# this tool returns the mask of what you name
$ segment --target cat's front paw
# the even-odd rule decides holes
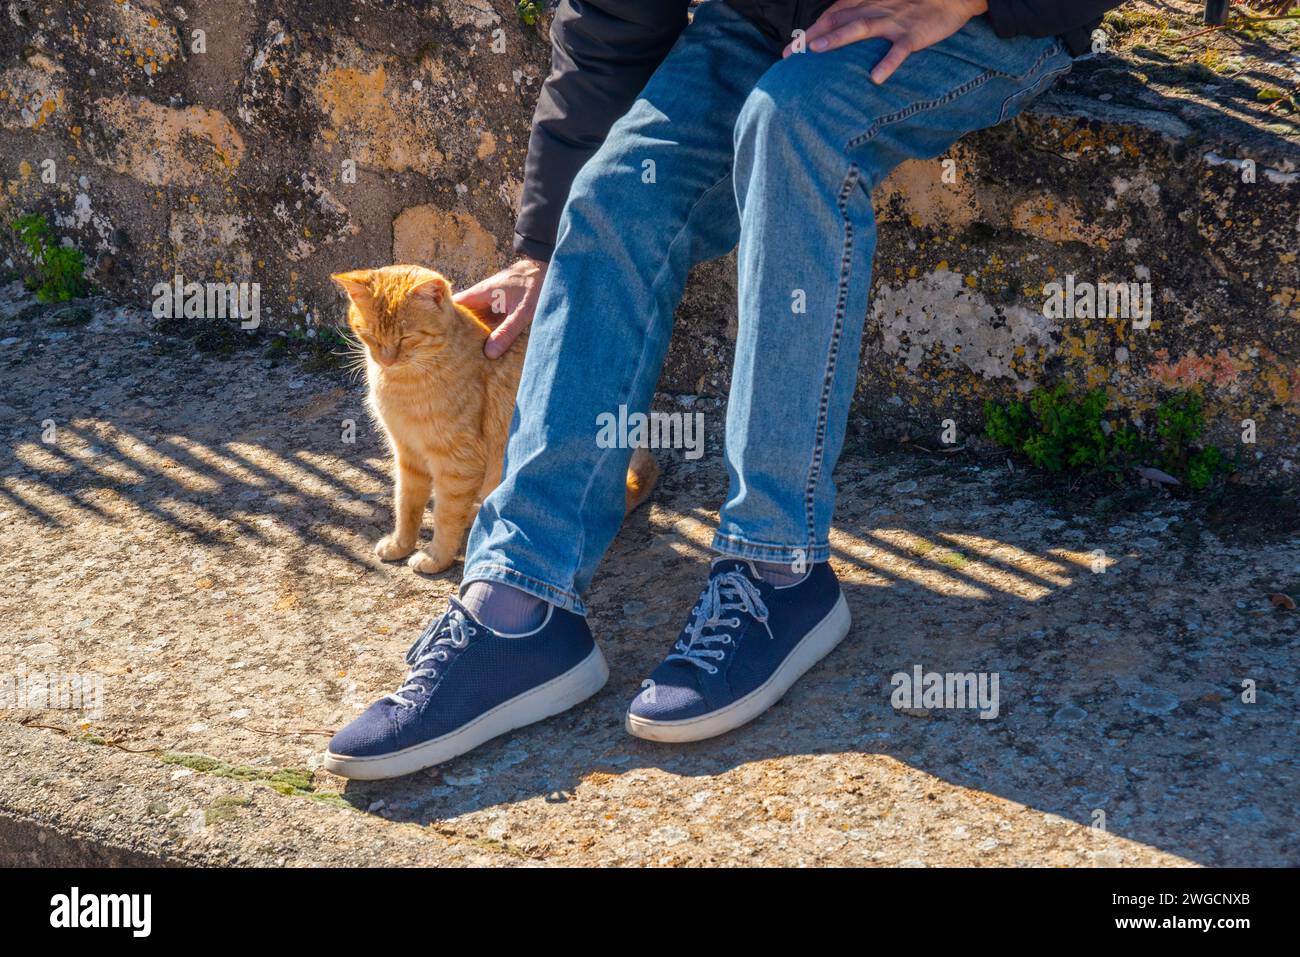
[[[410,556],[407,563],[410,568],[417,572],[427,574],[437,574],[443,572],[453,564],[455,560],[454,556],[436,556],[424,550],[422,550]]]
[[[379,558],[385,561],[393,561],[405,558],[412,553],[415,547],[415,542],[405,543],[399,540],[395,536],[390,534],[381,539],[376,545],[374,551]]]

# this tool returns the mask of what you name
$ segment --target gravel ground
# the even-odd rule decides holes
[[[833,556],[855,618],[851,636],[758,722],[711,742],[677,748],[633,740],[622,731],[622,710],[670,643],[705,574],[708,536],[726,480],[716,449],[723,411],[701,400],[713,449],[695,463],[662,451],[665,481],[622,532],[588,598],[613,676],[602,693],[574,711],[499,739],[448,765],[395,782],[351,784],[320,769],[326,736],[401,679],[404,649],[453,588],[460,570],[429,579],[371,556],[392,504],[383,447],[364,415],[360,386],[249,350],[216,358],[152,329],[144,314],[103,303],[82,314],[32,310],[18,283],[0,290],[0,428],[7,439],[0,453],[0,672],[30,691],[49,675],[84,675],[104,689],[99,709],[17,707],[0,711],[0,862],[324,864],[931,865],[1296,865],[1298,613],[1272,607],[1266,595],[1300,582],[1300,546],[1293,536],[1221,536],[1168,496],[1103,517],[1063,513],[1000,463],[950,456],[853,453],[839,467],[841,502]],[[890,676],[914,670],[997,675],[998,715],[985,720],[973,709],[894,709]]]

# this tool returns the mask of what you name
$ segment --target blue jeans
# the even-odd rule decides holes
[[[801,53],[781,60],[781,48],[720,0],[702,5],[662,65],[573,183],[533,323],[501,484],[484,502],[471,531],[463,578],[506,583],[582,615],[582,596],[623,520],[625,474],[631,451],[597,442],[598,415],[648,410],[669,342],[674,312],[692,265],[738,248],[738,330],[726,421],[727,494],[712,547],[723,555],[775,562],[826,561],[835,493],[831,472],[841,452],[868,303],[876,230],[871,198],[874,187],[904,159],[940,156],[963,133],[995,125],[1013,116],[1072,65],[1058,39],[998,39],[983,17],[974,19],[953,37],[910,57],[884,85],[875,86],[868,73],[889,48],[883,40],[862,41],[828,53]]]

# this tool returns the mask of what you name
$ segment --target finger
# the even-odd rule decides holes
[[[910,47],[905,41],[900,39],[895,41],[885,56],[873,69],[870,75],[873,82],[878,85],[883,84],[898,68],[906,59],[912,51]]]
[[[833,7],[821,16],[808,30],[806,34],[806,39],[811,40],[827,34],[856,20],[863,19],[876,19],[886,16],[886,13],[858,6],[838,10]]]
[[[460,304],[476,310],[484,310],[490,307],[496,276],[483,280],[468,288],[460,291],[453,296],[453,301]]]
[[[499,358],[506,352],[527,326],[529,318],[522,304],[492,331],[484,345],[484,352],[487,357],[493,359]]]
[[[889,21],[882,18],[856,18],[847,24],[817,38],[808,45],[815,52],[827,52],[866,39],[883,35]]]
[[[857,17],[866,15],[856,2],[850,3],[838,2],[822,14],[800,37],[802,49],[806,50],[811,41],[830,32]],[[793,41],[783,49],[783,58],[795,52],[796,43]]]

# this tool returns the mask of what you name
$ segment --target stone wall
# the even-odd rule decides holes
[[[35,210],[49,212],[59,234],[89,253],[95,283],[115,296],[147,304],[152,287],[179,272],[188,279],[259,282],[265,323],[311,330],[341,321],[341,302],[326,277],[335,270],[395,261],[428,262],[464,285],[508,261],[531,112],[549,57],[544,26],[523,24],[510,0],[416,3],[409,0],[208,0],[177,5],[153,0],[68,0],[59,4],[0,0],[0,219]],[[1293,473],[1300,429],[1300,130],[1255,121],[1241,104],[1214,104],[1214,86],[1163,74],[1131,57],[1111,55],[1086,63],[1023,118],[965,140],[944,159],[902,166],[877,193],[881,240],[860,378],[857,425],[871,433],[907,431],[937,445],[946,418],[965,433],[978,427],[981,402],[1064,379],[1081,388],[1100,386],[1140,416],[1170,390],[1195,389],[1206,397],[1215,442],[1238,447],[1244,419],[1256,423],[1257,443],[1245,448],[1250,475]],[[690,285],[661,387],[669,391],[724,395],[735,321],[731,258],[700,268]],[[1076,281],[1151,284],[1151,321],[1044,316],[1044,284]],[[12,234],[4,228],[0,243],[11,267],[22,265]]]
[[[95,283],[114,295],[145,302],[153,285],[177,273],[198,281],[235,280],[261,283],[263,320],[274,326],[334,324],[340,317],[338,296],[327,279],[332,271],[399,260],[434,262],[458,284],[474,280],[507,257],[532,109],[549,56],[545,35],[517,19],[511,0],[459,0],[443,3],[349,0],[210,0],[177,4],[155,0],[70,0],[56,4],[4,2],[0,65],[0,158],[5,176],[2,212],[51,211],[59,232],[92,255]],[[51,160],[54,183],[42,177]]]

